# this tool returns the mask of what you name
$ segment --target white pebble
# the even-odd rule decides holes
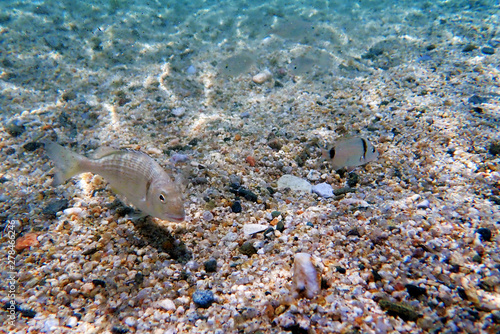
[[[185,111],[185,108],[183,107],[177,107],[179,108],[175,108],[171,111],[173,115],[179,117],[183,115]]]
[[[176,307],[174,303],[171,299],[166,298],[157,302],[157,305],[167,311],[172,311],[176,310]]]
[[[417,208],[422,209],[424,209],[429,208],[430,204],[431,203],[427,200],[424,200],[422,201],[417,204]]]
[[[302,294],[306,297],[310,299],[314,298],[320,290],[320,286],[318,278],[318,274],[316,269],[311,260],[311,256],[306,253],[297,253],[294,258],[293,277],[293,286],[295,290],[295,294],[299,296]]]
[[[72,328],[76,326],[78,322],[78,319],[76,317],[72,316],[73,317],[69,317],[66,322],[66,326]]]
[[[324,198],[329,198],[333,197],[333,189],[331,185],[327,183],[322,183],[312,186],[312,192],[315,193]]]
[[[266,70],[253,76],[252,79],[252,81],[258,84],[262,84],[270,79],[271,79],[272,76],[270,72]]]
[[[134,317],[130,316],[126,318],[125,318],[124,322],[127,326],[132,327],[134,327],[136,323],[136,319]]]
[[[307,181],[298,177],[289,174],[285,174],[277,181],[278,189],[290,188],[292,191],[296,191],[311,192],[311,188],[312,188],[311,184]]]
[[[266,230],[268,227],[267,225],[257,224],[244,224],[243,229],[244,234],[247,236],[249,236]]]
[[[82,208],[78,207],[71,207],[73,208],[68,208],[63,211],[64,215],[70,216],[71,215],[75,214],[76,215],[80,215],[82,212],[83,211]]]
[[[209,211],[204,211],[202,215],[203,219],[206,221],[210,221],[214,219],[214,218],[213,214]]]
[[[192,65],[190,65],[187,69],[187,71],[186,69],[187,74],[191,74],[191,75],[196,73],[196,68]]]
[[[55,327],[59,326],[59,320],[54,318],[48,318],[44,323],[44,325],[42,331],[45,332],[49,333],[54,331],[55,329]]]

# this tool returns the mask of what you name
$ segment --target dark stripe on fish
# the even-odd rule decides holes
[[[363,153],[361,158],[364,159],[365,159],[367,151],[367,147],[368,147],[366,140],[363,138],[361,138],[362,143],[363,147]]]
[[[148,179],[146,184],[146,188],[145,197],[147,198],[151,184],[152,184],[152,177],[151,177],[149,178]]]
[[[332,159],[335,157],[335,152],[336,154],[335,149],[335,147],[333,147],[329,150],[329,155],[331,160]]]

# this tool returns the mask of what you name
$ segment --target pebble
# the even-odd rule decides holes
[[[430,204],[431,203],[427,200],[424,200],[420,202],[415,206],[420,209],[424,209],[429,208]]]
[[[258,84],[262,84],[272,78],[272,74],[267,70],[264,71],[257,74],[252,77],[252,81]]]
[[[136,320],[134,317],[130,316],[128,317],[126,317],[124,321],[125,324],[130,327],[134,327],[135,326],[137,321]]]
[[[189,156],[184,154],[176,153],[170,157],[170,162],[174,163],[175,164],[180,163],[184,163],[188,161],[189,160]]]
[[[480,228],[476,230],[476,233],[478,233],[483,241],[491,241],[492,235],[492,233],[490,229],[486,228]]]
[[[466,44],[462,50],[462,52],[470,52],[476,49],[478,49],[476,48],[478,47],[473,44],[467,44],[467,46]]]
[[[214,258],[210,259],[204,263],[204,267],[206,272],[216,272],[217,270],[217,262]]]
[[[333,191],[333,189],[331,185],[327,183],[319,183],[321,184],[314,185],[311,189],[313,193],[315,193],[321,197],[326,198],[330,198],[334,196]]]
[[[393,302],[383,299],[378,302],[381,308],[386,311],[390,314],[394,314],[398,316],[405,321],[416,321],[419,317],[418,313],[414,311],[414,309],[409,306],[402,303],[397,303]]]
[[[17,137],[21,135],[26,130],[24,126],[21,121],[17,120],[11,120],[5,127],[5,131],[10,135],[13,137]]]
[[[176,310],[176,306],[172,300],[168,298],[167,298],[157,302],[157,305],[163,309],[167,311],[172,311]]]
[[[285,228],[284,225],[283,221],[279,221],[276,226],[276,230],[280,232],[283,232]]]
[[[196,306],[203,308],[207,308],[211,306],[211,305],[215,300],[214,296],[212,291],[208,290],[196,290],[192,295],[192,299]]]
[[[409,295],[414,298],[417,298],[423,295],[425,295],[427,294],[427,290],[425,288],[412,284],[406,284],[405,287]]]
[[[179,108],[174,108],[171,112],[174,116],[178,117],[182,116],[185,112],[186,111],[184,107],[177,107]]]
[[[490,47],[485,47],[481,49],[481,52],[484,54],[489,55],[493,55],[495,52],[494,48]]]
[[[186,73],[191,75],[196,73],[196,68],[192,65],[191,65],[187,68]]]
[[[39,236],[35,233],[26,233],[26,234],[16,239],[15,248],[16,252],[20,252],[25,249],[31,247],[35,247],[39,246],[39,241],[38,243],[37,236]]]
[[[46,320],[45,321],[43,327],[42,332],[50,333],[52,332],[56,329],[55,327],[59,326],[59,320],[54,318],[50,318]]]
[[[209,211],[204,211],[202,215],[203,219],[208,222],[208,221],[212,221],[214,218],[213,214]]]
[[[233,213],[241,213],[242,211],[241,203],[239,201],[235,201],[231,206],[231,209]]]
[[[249,236],[266,230],[268,227],[267,225],[259,224],[244,224],[243,227],[243,231],[246,236]]]
[[[23,145],[23,149],[28,152],[32,152],[36,150],[43,145],[41,143],[32,141],[33,142],[29,142]]]
[[[66,322],[66,326],[72,328],[76,326],[78,322],[78,319],[74,316],[72,316],[68,318]]]
[[[69,203],[69,201],[65,199],[60,199],[62,200],[54,200],[52,201],[42,209],[42,213],[48,216],[55,217],[57,213],[58,212],[62,211],[68,207]]]
[[[286,174],[281,177],[280,178],[277,183],[278,189],[283,189],[288,188],[292,190],[292,191],[311,192],[312,186],[309,182],[305,180],[295,176],[288,174]]]
[[[310,181],[318,181],[320,179],[321,175],[318,171],[312,170],[310,170],[307,175],[307,179]]]
[[[239,249],[240,253],[246,255],[250,257],[254,254],[258,253],[257,252],[256,248],[254,247],[252,242],[248,241],[247,241],[241,245]]]

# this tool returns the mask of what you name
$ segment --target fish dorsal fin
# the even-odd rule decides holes
[[[119,150],[117,149],[112,147],[106,146],[102,146],[97,149],[92,156],[93,159],[99,159],[103,157],[107,156],[114,153],[115,152]]]

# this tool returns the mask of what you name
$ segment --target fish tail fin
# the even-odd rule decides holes
[[[52,183],[53,187],[59,185],[71,177],[84,172],[82,166],[89,160],[83,156],[69,150],[51,141],[43,141],[45,148],[46,152],[50,159],[52,160],[59,171],[55,174]]]

